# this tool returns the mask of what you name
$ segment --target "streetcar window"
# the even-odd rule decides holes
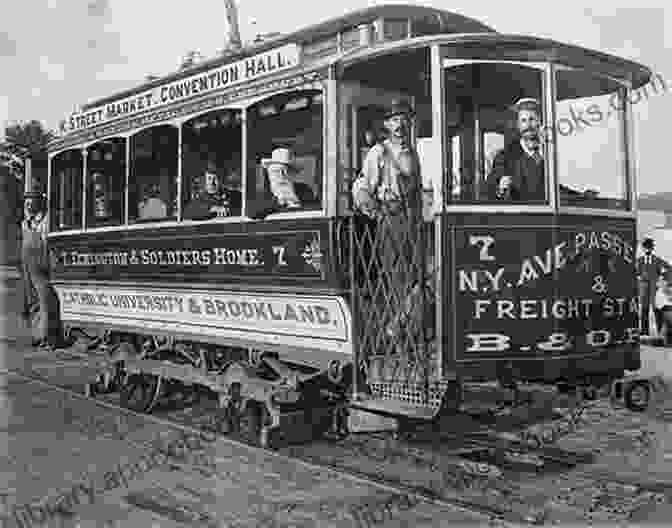
[[[143,130],[131,138],[131,163],[129,179],[129,221],[134,222],[159,221],[176,218],[177,206],[177,168],[178,130],[173,126],[163,125]]]
[[[295,209],[321,209],[323,158],[323,96],[320,90],[304,90],[266,98],[248,109],[248,176],[247,197],[251,214],[260,209],[287,211]],[[290,161],[289,166],[284,161]]]
[[[183,124],[182,134],[182,218],[186,220],[204,220],[232,216],[240,216],[242,211],[242,120],[240,111],[223,109],[200,115]]]
[[[557,171],[560,188],[560,205],[596,208],[626,209],[628,205],[624,130],[626,91],[620,84],[609,79],[596,76],[580,70],[561,69],[556,72],[557,94],[556,113]]]
[[[452,182],[449,198],[454,202],[485,202],[543,204],[547,202],[549,180],[543,122],[544,111],[543,96],[544,91],[542,70],[531,67],[502,63],[471,63],[448,68],[445,72],[446,128],[448,152],[447,163]]]
[[[58,231],[82,228],[82,182],[83,158],[81,150],[68,150],[53,157],[51,171],[51,194],[50,198],[51,220],[51,230]]]
[[[87,150],[87,182],[86,205],[87,217],[86,224],[87,228],[108,225],[121,225],[124,220],[123,210],[124,206],[125,170],[125,139],[116,138],[103,141],[91,146]]]
[[[409,31],[409,21],[406,19],[385,19],[383,23],[384,28],[383,31],[385,40],[400,40],[408,37]]]

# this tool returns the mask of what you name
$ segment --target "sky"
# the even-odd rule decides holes
[[[206,57],[214,56],[226,43],[227,27],[223,0],[192,0],[188,2],[172,2],[164,0],[19,0],[0,15],[0,123],[37,119],[54,128],[79,105],[139,84],[148,75],[163,75],[176,70],[183,56],[190,50],[198,50]],[[664,2],[633,1],[595,2],[587,8],[585,1],[565,0],[561,2],[535,3],[530,11],[515,8],[515,4],[488,0],[424,0],[416,4],[450,10],[479,20],[501,32],[540,36],[616,54],[642,63],[669,80],[667,91],[640,101],[634,106],[637,118],[639,192],[672,191],[672,178],[664,169],[668,164],[667,120],[672,116],[672,11]],[[273,31],[288,32],[357,9],[379,4],[412,2],[345,0],[334,2],[237,0],[242,40],[252,40],[256,34]]]

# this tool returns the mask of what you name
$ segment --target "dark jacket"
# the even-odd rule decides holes
[[[535,201],[545,201],[546,187],[543,162],[538,163],[525,152],[518,139],[507,146],[495,156],[492,170],[488,178],[488,195],[491,200],[497,199],[497,191],[499,182],[502,176],[508,176],[512,177],[511,194],[511,200],[530,202]]]
[[[670,268],[666,261],[654,254],[650,255],[652,256],[651,263],[646,263],[645,259],[646,257],[646,253],[637,258],[637,276],[640,281],[655,284],[658,278],[666,274]]]
[[[213,196],[205,193],[198,198],[193,199],[185,208],[183,214],[183,218],[189,220],[205,220],[214,218],[218,215],[210,210],[212,206],[221,206],[228,203],[230,211],[229,216],[237,216],[241,214],[242,197],[240,191],[232,190],[227,190],[223,195]]]

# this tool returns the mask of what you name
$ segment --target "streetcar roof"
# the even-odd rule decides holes
[[[492,28],[474,19],[451,12],[429,7],[409,5],[382,5],[359,10],[286,34],[248,46],[234,53],[201,62],[194,66],[159,78],[132,88],[85,104],[82,108],[85,111],[93,107],[111,102],[157,86],[199,73],[207,70],[269,50],[288,43],[304,44],[362,24],[367,24],[381,18],[398,18],[421,19],[433,16],[439,21],[441,34],[460,33],[474,33],[495,32]]]
[[[356,62],[364,58],[389,53],[409,48],[425,46],[435,42],[447,47],[453,47],[460,50],[463,59],[503,60],[549,62],[556,62],[565,65],[590,70],[596,73],[631,82],[634,89],[639,88],[650,81],[652,72],[649,68],[637,62],[607,53],[546,38],[525,35],[491,32],[487,33],[457,34],[422,37],[404,41],[391,41],[374,47],[355,50],[343,58],[336,58],[335,62],[347,64]],[[470,55],[475,49],[480,51],[480,56]]]
[[[465,59],[471,50],[478,49],[480,53],[491,53],[490,60],[520,60],[551,61],[588,69],[595,72],[630,81],[635,89],[647,83],[651,77],[651,71],[642,65],[613,55],[549,39],[530,36],[502,34],[477,20],[444,10],[414,5],[383,5],[360,10],[310,26],[301,30],[247,46],[239,51],[201,62],[193,66],[141,84],[129,89],[89,102],[82,107],[81,112],[126,98],[213,69],[290,44],[306,45],[380,19],[390,19],[431,20],[435,22],[434,27],[423,31],[424,35],[410,39],[394,40],[352,50],[345,54],[335,54],[328,62],[346,64],[366,57],[434,43],[462,49]]]

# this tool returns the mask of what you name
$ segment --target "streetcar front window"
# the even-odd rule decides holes
[[[178,131],[175,127],[164,125],[143,130],[131,138],[131,165],[129,179],[129,221],[136,222],[159,221],[176,218],[177,206],[177,172]]]
[[[115,138],[97,143],[87,149],[87,218],[86,223],[87,227],[95,227],[107,225],[119,225],[123,223],[124,194],[125,180],[125,139]]]
[[[622,85],[609,79],[593,75],[581,70],[562,68],[556,72],[557,99],[556,105],[557,171],[561,205],[594,208],[628,209],[628,193],[626,175],[625,109],[626,91]]]
[[[50,201],[51,218],[51,231],[59,231],[82,228],[82,171],[83,161],[82,150],[69,150],[56,155],[52,160],[51,175],[51,191]]]
[[[451,180],[449,200],[456,203],[546,204],[548,199],[548,160],[544,129],[544,70],[538,67],[507,63],[466,63],[447,67],[444,76],[446,109],[445,126],[448,152],[447,165]]]
[[[182,218],[186,220],[205,220],[242,215],[242,120],[240,111],[224,109],[211,112],[198,116],[184,123],[182,130]]]
[[[251,214],[255,213],[258,208],[279,211],[321,209],[323,178],[323,96],[320,90],[302,90],[268,98],[253,105],[248,109],[248,140],[247,151],[248,173],[247,197]]]

